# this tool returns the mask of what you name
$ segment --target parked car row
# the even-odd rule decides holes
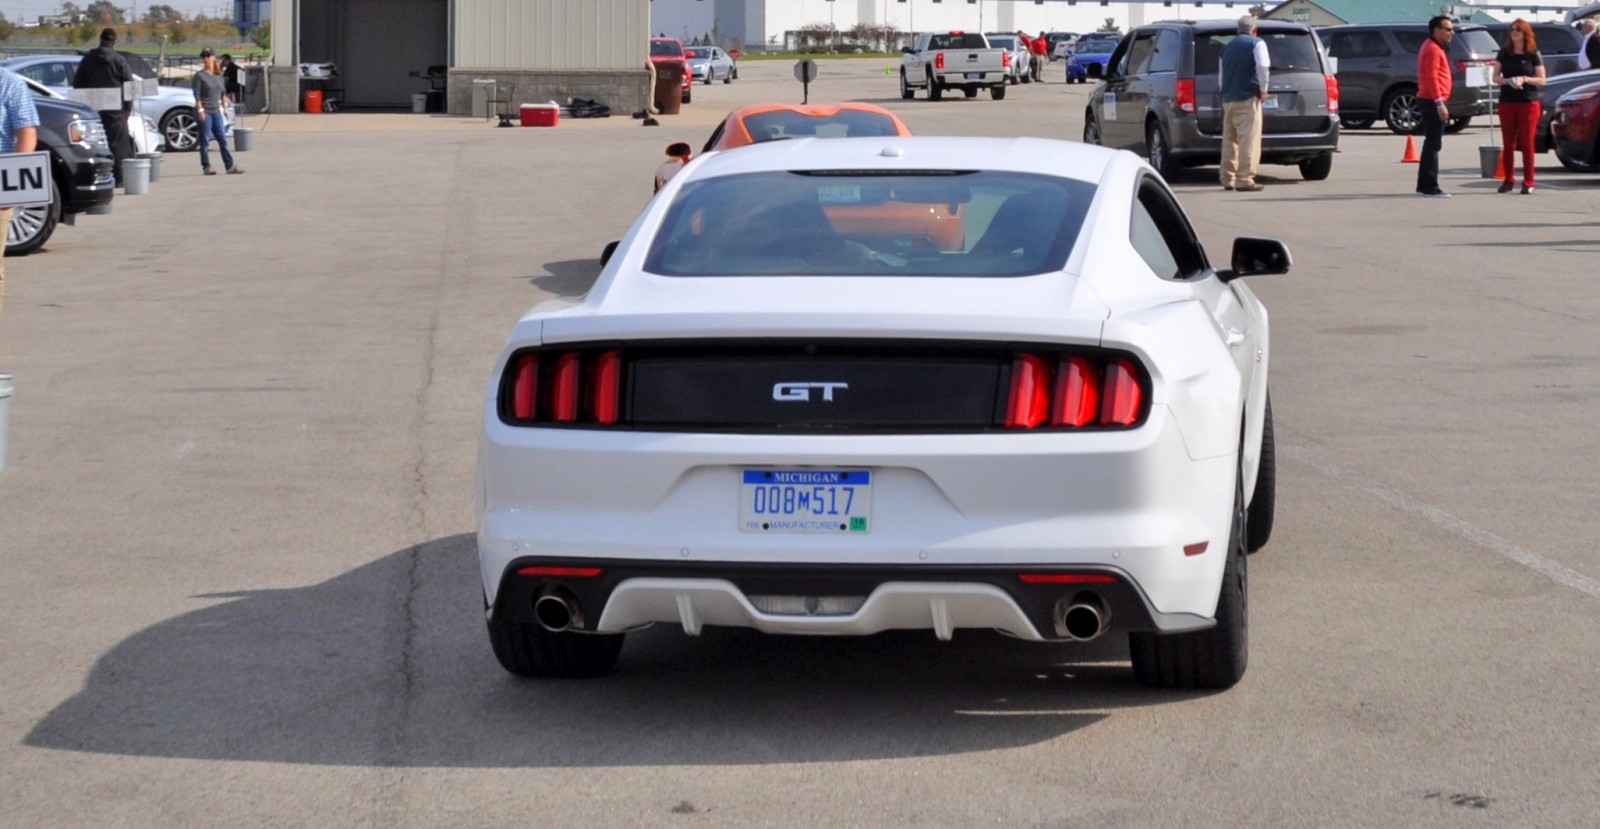
[[[157,96],[135,99],[133,111],[155,127],[160,133],[160,144],[153,147],[141,147],[141,152],[163,149],[167,151],[186,152],[197,150],[199,130],[193,90],[184,86],[159,86]],[[73,78],[81,60],[81,54],[50,54],[11,58],[0,61],[0,65],[63,95],[71,91]],[[143,79],[157,78],[157,73],[140,55],[122,51],[136,77]]]
[[[34,96],[40,122],[37,133],[37,150],[49,153],[53,200],[49,204],[15,208],[6,233],[6,256],[20,256],[35,252],[49,239],[60,221],[73,225],[77,215],[106,213],[110,211],[115,185],[112,154],[99,115],[85,105],[69,101],[37,83],[26,81]],[[143,119],[137,119],[137,129],[143,129]],[[130,131],[136,128],[135,120],[130,118]]]

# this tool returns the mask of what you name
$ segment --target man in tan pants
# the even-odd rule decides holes
[[[1225,46],[1219,61],[1219,78],[1224,122],[1220,179],[1224,190],[1259,191],[1263,187],[1255,181],[1261,153],[1262,105],[1268,94],[1268,71],[1270,60],[1266,44],[1256,36],[1257,26],[1254,16],[1244,16],[1238,22],[1238,35]]]

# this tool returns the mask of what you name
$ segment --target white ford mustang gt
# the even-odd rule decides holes
[[[1287,272],[1289,252],[1276,240],[1236,239],[1229,270],[1214,271],[1170,189],[1134,154],[1042,139],[890,137],[776,142],[701,156],[670,181],[635,221],[585,298],[538,305],[513,328],[487,390],[479,457],[477,532],[490,642],[503,667],[533,677],[598,676],[615,664],[625,632],[665,621],[694,634],[713,624],[785,634],[869,634],[890,629],[929,629],[945,640],[958,628],[990,628],[1027,640],[1061,642],[1127,632],[1134,674],[1147,685],[1228,688],[1244,674],[1247,652],[1246,554],[1266,542],[1274,501],[1266,310],[1238,276]]]

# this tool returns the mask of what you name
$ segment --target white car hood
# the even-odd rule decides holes
[[[1039,341],[1098,342],[1109,309],[1082,280],[1065,272],[1053,272],[1037,276],[996,278],[754,277],[685,278],[638,274],[626,280],[626,289],[614,281],[607,293],[568,307],[539,306],[523,319],[523,325],[540,325],[539,341],[547,343],[614,337],[659,337],[663,338],[812,336],[897,337],[922,335],[951,339],[992,339],[998,336]]]

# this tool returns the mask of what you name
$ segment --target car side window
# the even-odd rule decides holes
[[[1207,264],[1203,251],[1188,222],[1166,189],[1155,180],[1147,178],[1140,186],[1130,221],[1130,243],[1156,274],[1163,279],[1186,279],[1206,270]]]
[[[1381,33],[1356,31],[1352,32],[1337,32],[1324,36],[1329,56],[1354,59],[1383,57],[1391,54],[1391,50]]]
[[[1423,44],[1427,40],[1427,36],[1424,32],[1397,31],[1393,33],[1398,44],[1405,53],[1414,55],[1419,53]]]
[[[1129,41],[1123,41],[1115,48],[1105,64],[1108,69],[1106,73],[1107,77],[1120,77],[1126,75]]]
[[[1572,54],[1578,51],[1580,39],[1577,29],[1567,26],[1535,26],[1536,36],[1541,51],[1548,54]]]
[[[1150,71],[1150,61],[1155,51],[1155,39],[1152,33],[1144,33],[1135,37],[1128,51],[1128,64],[1127,75],[1141,75]]]
[[[1178,33],[1172,30],[1163,30],[1157,37],[1155,45],[1155,52],[1150,61],[1149,72],[1176,72],[1178,68],[1178,62],[1181,43]]]

